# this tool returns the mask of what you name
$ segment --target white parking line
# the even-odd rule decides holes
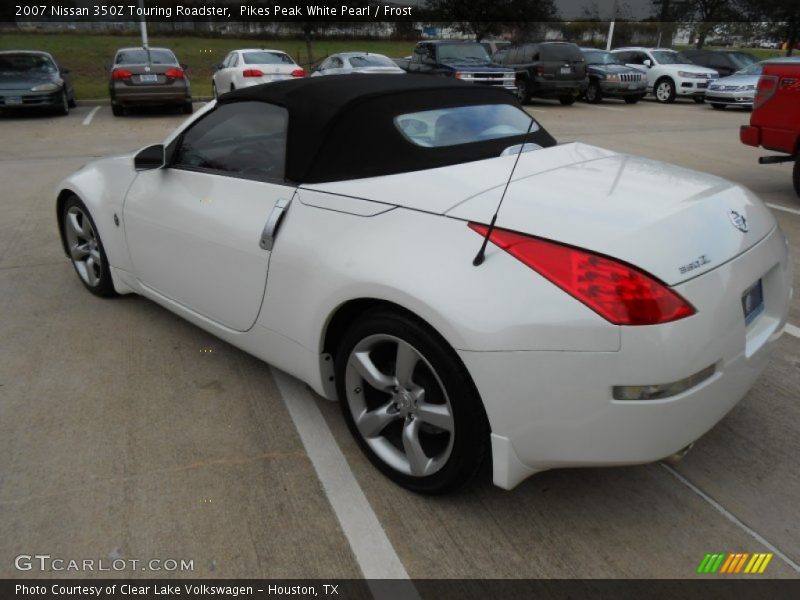
[[[92,109],[89,113],[84,119],[82,123],[82,125],[86,126],[90,125],[90,124],[96,113],[100,110],[101,106],[96,106],[96,107]]]
[[[359,485],[312,396],[301,382],[279,370],[271,368],[276,384],[313,466],[365,579],[397,579],[408,580],[409,576]],[[405,598],[419,597],[410,581],[403,594]]]
[[[800,573],[800,566],[757,532],[750,528],[711,497],[696,486],[667,464],[660,463],[670,474],[713,507],[718,512],[731,522],[739,527],[786,564],[795,571]]]
[[[625,109],[624,109],[617,107],[604,106],[593,104],[586,104],[586,106],[597,109],[612,111],[619,112],[625,112]]]
[[[776,204],[772,203],[766,203],[768,207],[781,211],[786,212],[797,215],[800,215],[800,210],[795,209]]]
[[[795,337],[800,338],[800,327],[795,326],[791,324],[787,323],[785,326],[784,331],[789,334]]]

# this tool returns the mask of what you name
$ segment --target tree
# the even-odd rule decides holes
[[[772,27],[772,35],[779,35],[787,44],[786,56],[792,56],[794,46],[800,39],[800,3],[796,0],[741,0],[744,12],[751,21],[769,22]]]
[[[520,23],[555,20],[557,13],[554,0],[428,0],[426,6],[433,21],[451,21],[455,29],[479,40],[498,34]]]

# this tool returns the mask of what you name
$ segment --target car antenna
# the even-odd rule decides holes
[[[485,251],[491,235],[494,229],[497,218],[520,157],[523,152],[528,136],[534,123],[533,117],[530,117],[530,122],[523,139],[509,175],[499,202],[488,227],[481,246],[473,261],[475,267],[479,266],[485,261]]]

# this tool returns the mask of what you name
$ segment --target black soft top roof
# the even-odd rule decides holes
[[[408,141],[394,125],[393,117],[410,112],[480,104],[508,104],[519,106],[514,96],[505,90],[432,76],[418,75],[401,75],[354,74],[348,75],[313,77],[276,82],[241,89],[222,95],[218,102],[224,104],[246,101],[260,101],[285,107],[289,114],[289,121],[286,157],[286,179],[296,183],[313,183],[351,179],[426,169],[498,156],[509,145],[520,143],[522,136],[436,148],[421,147]],[[554,139],[541,129],[528,135],[528,140],[543,146],[555,145]]]

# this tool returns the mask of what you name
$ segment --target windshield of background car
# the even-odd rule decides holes
[[[529,127],[531,133],[539,130],[539,126],[527,113],[515,106],[508,104],[493,104],[489,105],[462,106],[404,114],[394,118],[394,124],[406,139],[416,145],[424,147],[444,147],[509,137],[525,135]]]
[[[602,64],[600,65],[609,64],[622,64],[616,56],[610,52],[600,51],[588,51],[583,53],[583,55],[587,64]]]
[[[452,61],[457,61],[481,63],[490,63],[490,57],[482,45],[477,44],[440,44],[438,47],[438,53],[439,60],[443,62]]]
[[[384,56],[378,55],[365,55],[361,56],[353,56],[348,59],[352,67],[356,68],[367,67],[396,67],[396,64],[390,59]]]
[[[121,65],[124,64],[147,64],[148,60],[147,51],[143,49],[135,49],[131,50],[120,51],[117,55],[115,64]],[[171,51],[155,49],[150,49],[150,64],[178,64],[175,56]]]
[[[651,54],[658,64],[693,64],[687,57],[679,52],[661,50],[663,51],[652,51]]]
[[[0,56],[0,72],[17,74],[22,73],[45,73],[54,74],[58,70],[55,64],[47,57],[39,55],[23,54],[5,54]]]
[[[756,76],[761,74],[763,70],[763,63],[754,63],[747,67],[736,72],[737,75],[751,75]]]
[[[281,52],[245,52],[243,56],[245,64],[266,65],[270,64],[287,64],[292,65],[296,63],[287,55]]]
[[[561,60],[568,61],[579,61],[583,60],[583,56],[578,47],[573,44],[545,44],[539,45],[540,55],[540,60],[547,61]]]
[[[729,53],[729,56],[736,66],[741,69],[757,63],[758,62],[756,58],[748,54],[744,53],[735,53]]]

